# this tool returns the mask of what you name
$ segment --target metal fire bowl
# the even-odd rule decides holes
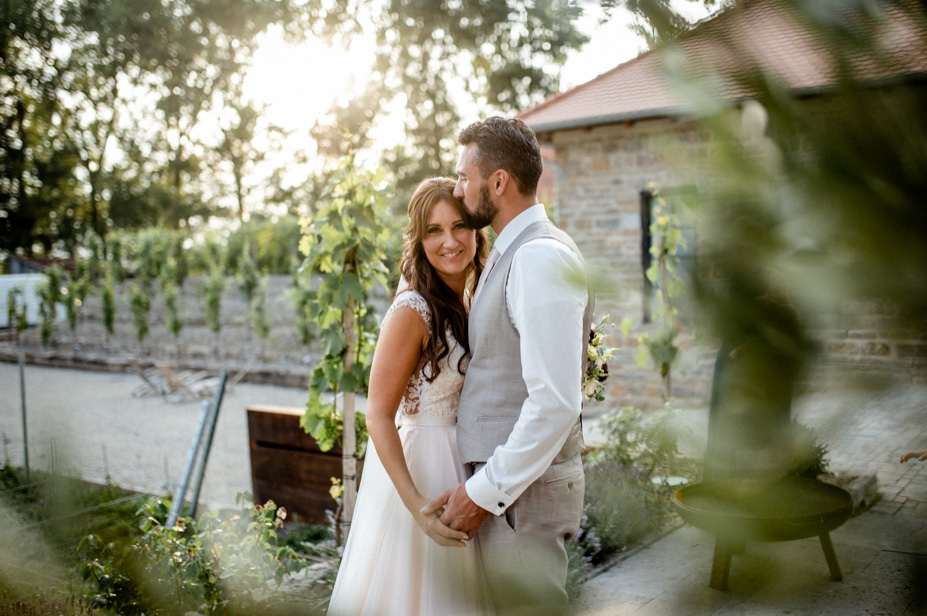
[[[850,517],[853,508],[851,495],[845,490],[816,480],[793,477],[785,477],[775,481],[728,479],[690,485],[676,492],[674,502],[678,513],[687,523],[712,533],[719,539],[736,542],[748,540],[773,542],[795,540],[822,535],[838,527]]]

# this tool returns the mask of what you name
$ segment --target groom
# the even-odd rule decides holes
[[[561,614],[566,608],[567,555],[563,544],[579,529],[585,487],[582,464],[581,389],[593,304],[580,252],[568,235],[552,225],[537,198],[537,185],[544,166],[535,134],[521,120],[493,117],[466,127],[458,136],[462,148],[457,165],[458,180],[454,194],[463,199],[473,227],[491,225],[498,236],[476,291],[469,318],[470,361],[459,404],[457,438],[461,460],[468,465],[471,477],[430,502],[425,512],[443,511],[441,521],[478,539],[486,575],[498,614]]]

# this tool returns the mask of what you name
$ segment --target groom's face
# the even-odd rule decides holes
[[[499,212],[498,208],[492,200],[486,180],[482,177],[479,169],[474,162],[477,146],[473,143],[462,148],[457,165],[458,179],[454,191],[454,195],[462,200],[468,215],[468,224],[473,228],[482,228],[490,224]]]

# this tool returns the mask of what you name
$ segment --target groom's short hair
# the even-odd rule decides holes
[[[526,196],[535,193],[543,170],[543,162],[535,133],[520,119],[494,116],[478,122],[473,123],[462,130],[457,138],[461,146],[466,146],[474,143],[477,147],[474,161],[484,179],[498,169],[506,170],[515,180],[520,194]]]

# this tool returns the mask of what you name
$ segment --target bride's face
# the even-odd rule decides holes
[[[467,280],[468,268],[476,255],[476,230],[468,227],[463,217],[454,206],[443,200],[436,203],[429,213],[422,242],[426,258],[439,275],[453,289]]]

